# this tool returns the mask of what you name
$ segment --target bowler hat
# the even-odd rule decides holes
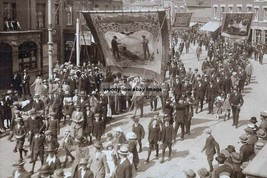
[[[260,112],[260,114],[263,118],[267,118],[267,111],[262,111],[264,112]]]
[[[233,153],[232,154],[232,161],[237,164],[241,163],[241,158],[239,154],[235,152]]]
[[[197,171],[198,175],[202,178],[210,178],[210,174],[208,170],[205,168],[201,168],[201,169]]]
[[[13,165],[14,166],[22,166],[26,163],[21,159],[17,160]]]
[[[94,147],[99,149],[103,148],[103,146],[101,142],[100,141],[96,141],[94,144]]]
[[[84,165],[88,164],[88,159],[84,158],[81,158],[79,162],[80,165]]]
[[[196,177],[196,173],[191,169],[187,170],[185,174],[186,174],[187,177],[191,178],[195,178]]]
[[[236,152],[235,147],[232,145],[228,145],[226,149],[228,152],[229,150],[229,154],[230,153]]]
[[[230,155],[229,151],[225,149],[224,149],[220,151],[222,152],[220,153],[224,154],[224,155],[227,159]]]
[[[246,133],[251,134],[255,133],[254,132],[252,128],[246,128],[244,129]]]
[[[266,133],[263,129],[259,129],[256,133],[259,138],[266,138],[267,134]]]
[[[226,159],[225,155],[223,153],[219,153],[217,157],[215,159],[220,163],[224,163]]]
[[[124,155],[128,155],[129,154],[129,150],[127,146],[123,145],[123,147],[122,145],[118,151],[118,153]]]
[[[249,121],[254,124],[256,124],[258,122],[256,117],[251,117],[251,119]]]
[[[41,174],[43,174],[50,173],[51,172],[50,167],[48,164],[43,164],[45,165],[42,165],[38,172]]]

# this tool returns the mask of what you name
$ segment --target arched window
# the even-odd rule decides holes
[[[21,71],[25,69],[33,69],[37,68],[37,53],[38,49],[37,44],[31,41],[25,41],[20,45],[18,49],[19,49],[19,70]]]

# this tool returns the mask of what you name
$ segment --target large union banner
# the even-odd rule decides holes
[[[88,12],[83,12],[83,14],[96,42],[99,46],[105,59],[106,66],[110,68],[114,72],[120,72],[126,75],[142,76],[148,78],[153,78],[159,81],[163,81],[164,70],[169,49],[168,34],[168,30],[165,11],[134,12],[126,11],[114,11],[100,12],[90,11]]]
[[[192,13],[176,13],[175,15],[174,24],[173,22],[173,27],[178,28],[188,28],[190,27],[190,23],[192,15]]]
[[[224,16],[222,28],[222,36],[228,37],[228,38],[247,39],[250,33],[250,30],[253,17],[253,13],[225,13]]]

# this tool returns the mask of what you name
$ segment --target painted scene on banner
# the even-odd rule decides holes
[[[192,13],[176,13],[175,15],[174,24],[173,22],[173,27],[182,28],[189,28],[190,24],[191,16],[192,18]]]
[[[112,13],[104,12],[106,13],[90,13],[90,22],[89,26],[93,27],[96,31],[97,38],[99,39],[104,56],[105,56],[106,66],[116,67],[124,73],[131,73],[146,74],[144,75],[150,74],[146,72],[154,73],[153,77],[156,75],[161,75],[162,60],[166,52],[163,48],[164,45],[162,33],[162,28],[166,28],[160,20],[158,12],[143,12],[133,13],[128,12]],[[84,13],[86,18],[88,14]]]
[[[245,39],[248,37],[250,30],[253,14],[251,13],[226,13],[224,17],[223,25],[222,30],[222,35],[226,37],[233,38]]]

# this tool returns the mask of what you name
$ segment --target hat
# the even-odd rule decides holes
[[[55,78],[54,81],[56,82],[61,80],[59,78]]]
[[[197,69],[196,67],[194,71],[198,71],[198,67]]]
[[[77,136],[75,139],[76,142],[80,143],[84,141],[84,137],[80,136]]]
[[[96,117],[100,117],[100,113],[95,113],[94,116]]]
[[[74,107],[76,108],[81,108],[81,106],[79,104]]]
[[[58,177],[64,177],[65,175],[64,174],[64,170],[62,169],[57,170],[55,172],[55,176]]]
[[[55,147],[54,149],[51,145],[47,145],[49,146],[44,150],[47,152],[54,152],[55,151]]]
[[[267,118],[267,111],[262,111],[264,112],[260,112],[260,115],[265,118]]]
[[[15,106],[19,105],[20,103],[18,101],[14,101],[12,105]]]
[[[210,134],[212,133],[212,129],[210,128],[209,128],[205,130],[205,133]]]
[[[244,129],[246,133],[251,134],[255,133],[254,132],[252,128],[246,128]]]
[[[13,91],[9,90],[8,89],[7,94],[12,94],[12,92]]]
[[[22,166],[26,163],[21,159],[20,159],[14,163],[13,166]]]
[[[31,109],[30,112],[31,115],[36,114],[36,110],[35,109]]]
[[[171,119],[169,117],[165,117],[164,120],[164,122],[170,122]]]
[[[232,161],[237,164],[241,163],[241,158],[239,154],[235,152],[233,153],[232,154]]]
[[[70,129],[68,129],[68,128],[63,131],[66,133],[68,132],[69,134],[71,132]]]
[[[47,130],[46,132],[45,130],[45,135],[49,135],[53,133],[49,130]]]
[[[243,143],[247,143],[248,139],[247,135],[246,134],[242,134],[239,138],[242,144]]]
[[[139,122],[140,118],[137,117],[133,117],[133,121],[135,122]]]
[[[121,127],[118,127],[114,129],[114,131],[119,132],[123,132]]]
[[[197,171],[198,175],[202,178],[209,178],[210,176],[210,175],[209,171],[205,168],[201,168],[201,169]]]
[[[39,94],[35,94],[33,98],[40,98],[40,95]]]
[[[215,159],[220,163],[224,163],[226,159],[225,155],[223,153],[219,153],[217,157]]]
[[[51,172],[50,167],[49,165],[45,164],[44,165],[43,164],[39,170],[40,175],[41,174],[50,173]]]
[[[185,174],[186,174],[187,177],[194,178],[196,177],[196,173],[191,169],[190,169],[188,170],[187,170]]]
[[[127,146],[123,145],[123,147],[122,145],[118,151],[118,153],[124,155],[128,155],[129,154],[129,150]]]
[[[79,96],[83,97],[87,96],[86,95],[85,91],[81,91],[79,95]]]
[[[94,147],[99,149],[102,148],[103,148],[103,146],[101,142],[100,141],[96,141],[94,144]]]
[[[47,115],[50,116],[55,116],[57,114],[55,112],[51,112]]]
[[[126,137],[128,140],[133,139],[137,139],[137,135],[133,132],[128,132],[126,135]]]
[[[238,73],[234,72],[233,71],[232,75],[236,75]]]
[[[81,158],[79,162],[80,165],[84,165],[88,164],[88,159],[84,158]]]
[[[264,146],[265,144],[261,142],[257,142],[255,145],[255,148],[259,150],[261,150]]]
[[[220,151],[222,152],[220,153],[224,154],[224,155],[227,159],[230,155],[229,151],[225,149],[224,149]]]
[[[224,150],[226,150],[230,153],[236,152],[235,147],[232,145],[228,145],[226,149]]]
[[[230,178],[230,173],[226,172],[221,172],[223,173],[219,174],[219,178]]]
[[[20,117],[18,117],[14,120],[17,122],[22,121],[24,119]]]
[[[106,147],[106,148],[111,147],[115,148],[114,147],[114,146],[112,142],[111,141],[107,142]]]
[[[259,129],[256,133],[259,138],[266,138],[266,134],[267,136],[266,132],[262,129]]]
[[[249,162],[243,162],[241,166],[239,167],[243,170],[248,166]]]
[[[14,114],[19,114],[20,112],[20,111],[16,109],[14,112]]]
[[[251,119],[249,121],[254,124],[256,124],[258,122],[256,117],[251,117]]]

